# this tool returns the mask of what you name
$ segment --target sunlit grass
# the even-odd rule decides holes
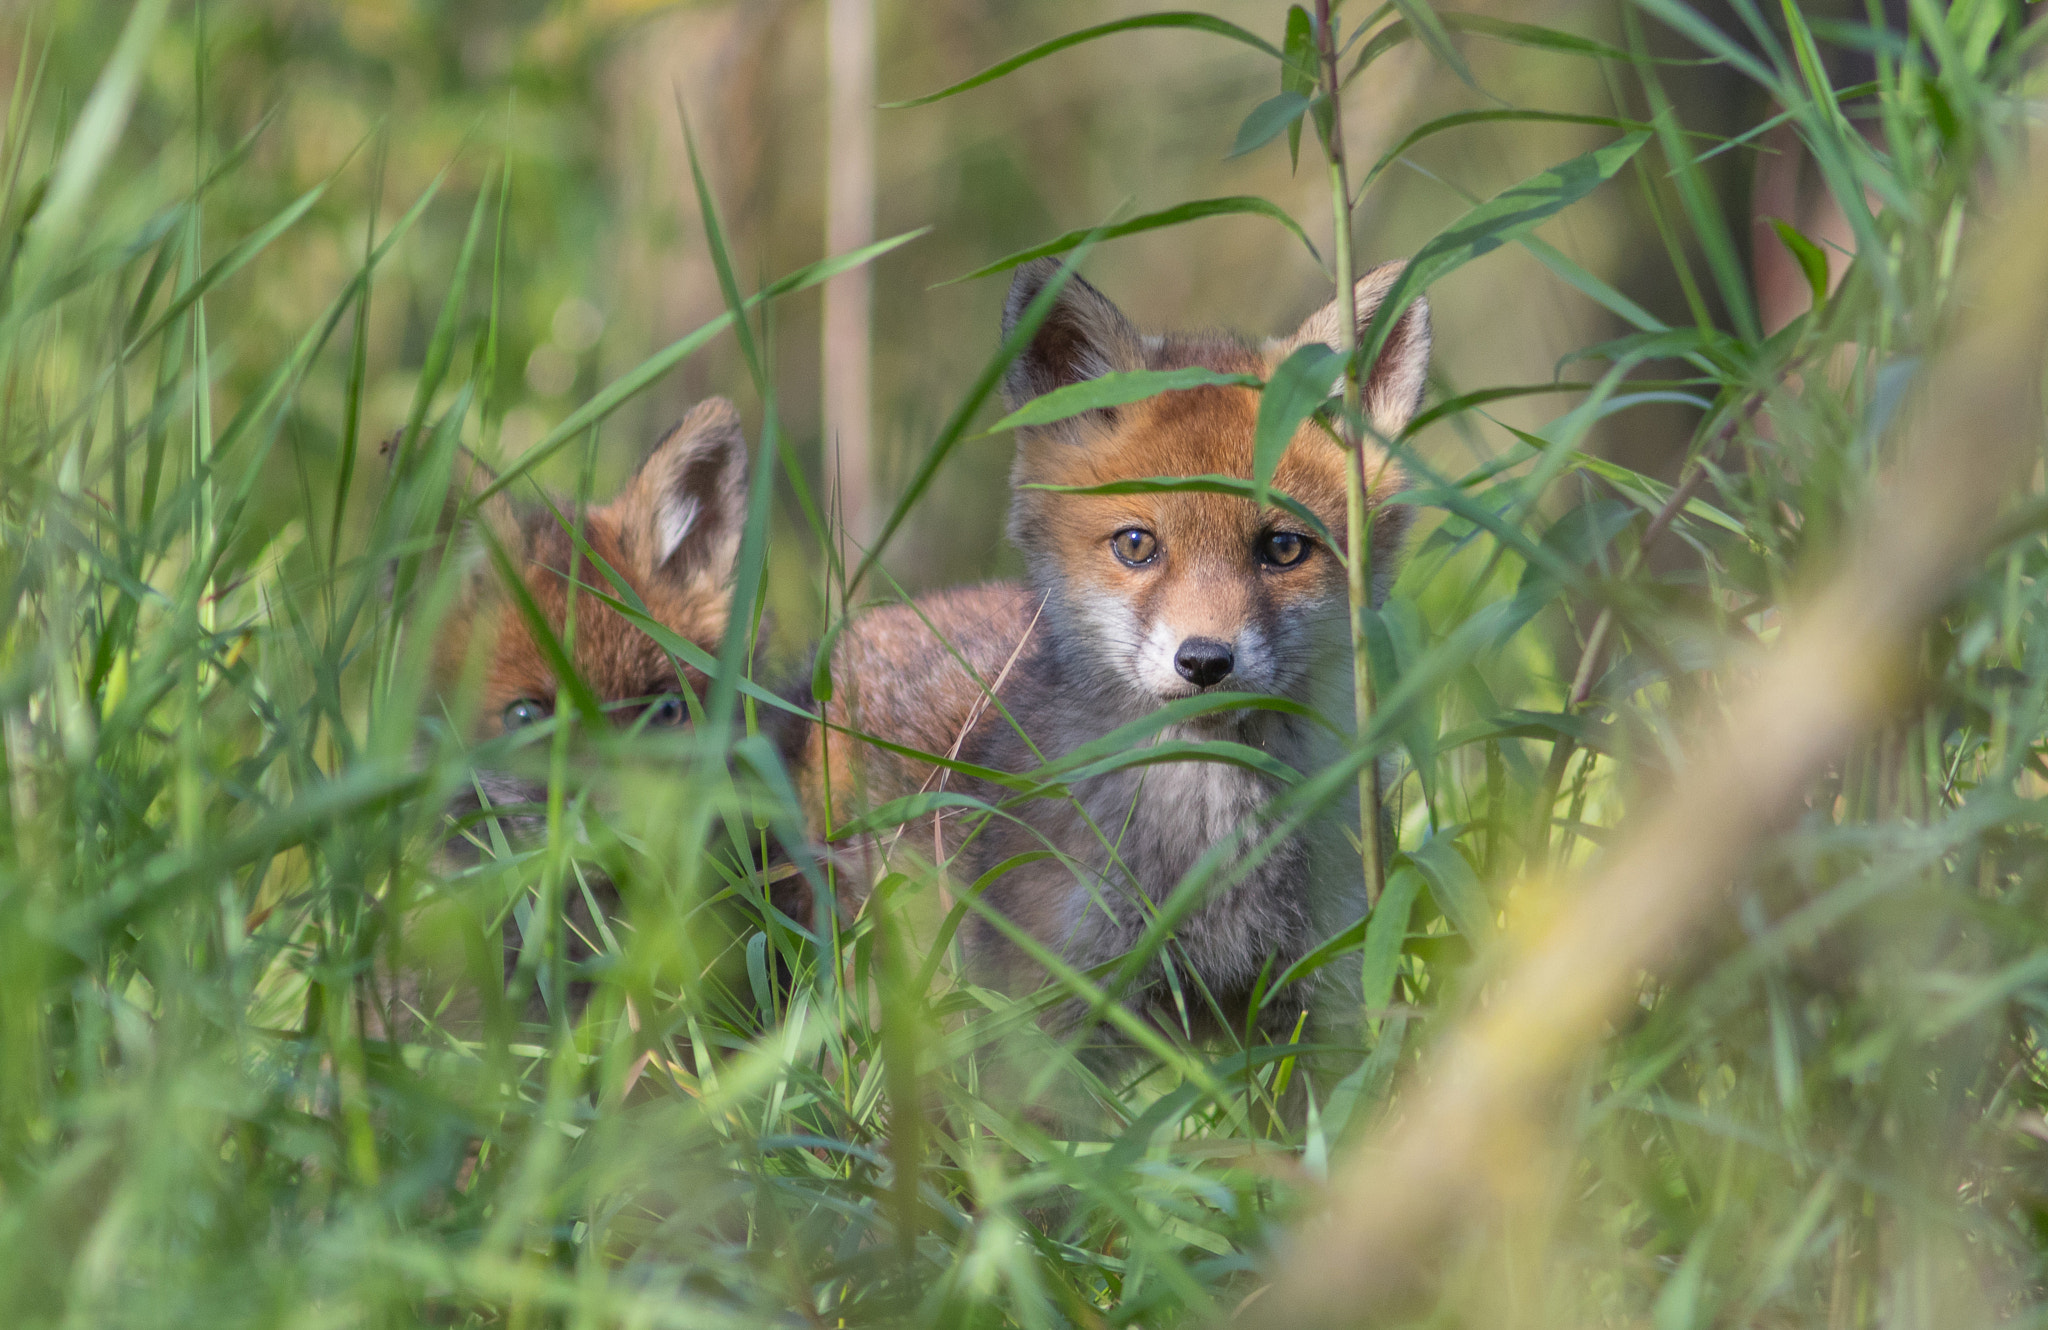
[[[431,649],[463,572],[439,557],[458,445],[505,455],[496,320],[523,274],[506,256],[507,171],[469,148],[453,181],[294,272],[268,243],[301,220],[279,199],[230,237],[209,218],[271,198],[259,164],[187,126],[162,143],[134,143],[121,111],[172,64],[203,84],[184,15],[140,4],[91,86],[52,87],[31,34],[0,146],[0,835],[0,1302],[10,1324],[1149,1325],[1230,1313],[1353,1142],[1403,1111],[1404,1080],[1445,1022],[1486,997],[1475,961],[1543,912],[1671,776],[1837,560],[1913,420],[1913,378],[1960,318],[1957,275],[1986,209],[2019,173],[2031,34],[2003,7],[1963,4],[1877,38],[1876,85],[1836,105],[1797,11],[1757,68],[1863,233],[1850,273],[1814,312],[1765,337],[1732,223],[1696,158],[1726,145],[1684,133],[1651,61],[1458,19],[1431,44],[1517,39],[1527,60],[1580,60],[1614,87],[1614,138],[1656,130],[1604,188],[1638,192],[1644,250],[1682,268],[1688,317],[1665,322],[1530,235],[1537,258],[1631,329],[1562,370],[1599,387],[1563,396],[1545,429],[1514,437],[1475,384],[1447,412],[1488,459],[1409,447],[1423,522],[1391,601],[1369,620],[1380,711],[1366,738],[1402,760],[1384,910],[1321,957],[1364,994],[1355,1046],[1312,1051],[1204,1045],[1153,1030],[1154,1056],[1106,1072],[1034,1019],[1068,992],[1011,996],[973,988],[932,940],[969,906],[911,841],[866,906],[808,937],[768,908],[759,845],[803,840],[786,773],[746,723],[665,735],[535,734],[468,750],[470,695],[432,686]],[[2041,797],[2048,700],[2042,501],[2029,487],[1923,641],[1903,709],[1833,768],[1755,856],[1714,929],[1589,1056],[1534,1140],[1503,1142],[1486,1221],[1453,1238],[1418,1303],[1340,1315],[1426,1325],[1940,1325],[2036,1323],[2048,1209]],[[880,570],[837,568],[827,499],[762,493],[740,579],[744,626],[761,572],[829,608],[891,596]],[[1677,401],[1697,411],[1688,496],[1652,558],[1643,536],[1673,489],[1582,451],[1593,419]],[[402,410],[366,403],[362,358],[391,263],[445,271]],[[732,325],[729,316],[595,391],[535,439],[551,483],[587,498],[608,416]],[[489,764],[522,764],[550,782],[549,834],[525,840],[480,823],[474,865],[447,853],[444,808]],[[978,420],[1000,363],[948,403],[898,515],[912,511]],[[625,908],[593,926],[596,962],[571,970],[559,905],[612,880]],[[1025,1103],[1055,1080],[1086,1087],[1102,1129],[1067,1141]],[[1757,61],[1682,7],[1642,6],[1717,60]],[[746,360],[773,422],[779,371],[759,345],[767,302],[745,309]],[[342,178],[384,170],[374,137],[340,154]],[[507,913],[538,939],[506,973]],[[755,289],[708,236],[734,304]],[[813,286],[831,264],[771,276],[777,294]],[[407,421],[387,460],[367,421]],[[797,872],[821,885],[838,866],[797,852]]]

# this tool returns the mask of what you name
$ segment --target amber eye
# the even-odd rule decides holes
[[[1136,567],[1150,563],[1157,555],[1158,543],[1154,534],[1144,528],[1132,527],[1117,531],[1111,538],[1111,547],[1117,558],[1126,565]]]
[[[1289,567],[1300,563],[1310,550],[1310,540],[1297,533],[1283,530],[1270,532],[1261,540],[1258,551],[1260,559],[1268,565],[1278,567]]]
[[[546,719],[549,713],[546,704],[537,700],[523,698],[513,702],[506,707],[501,716],[503,727],[508,731],[526,727]]]
[[[681,698],[671,695],[660,698],[649,706],[647,713],[648,723],[653,726],[675,726],[681,724],[685,718],[686,712]]]

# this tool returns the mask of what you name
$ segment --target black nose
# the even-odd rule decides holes
[[[1231,672],[1234,662],[1233,652],[1230,644],[1211,638],[1193,637],[1183,641],[1176,654],[1175,663],[1179,673],[1199,687],[1207,687],[1223,679]]]

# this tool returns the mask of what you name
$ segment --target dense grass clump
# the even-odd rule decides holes
[[[2048,502],[2040,494],[2042,245],[1998,216],[2045,196],[2028,169],[2037,24],[2018,6],[1967,0],[1826,19],[1645,0],[1602,18],[1602,39],[1419,3],[1109,23],[890,113],[906,125],[1032,85],[1009,73],[1167,26],[1177,42],[1234,41],[1277,88],[1215,152],[1292,154],[1327,169],[1326,298],[1357,270],[1353,224],[1436,136],[1558,135],[1557,165],[1456,207],[1358,343],[1268,386],[1277,441],[1312,414],[1343,439],[1365,432],[1356,387],[1404,299],[1513,247],[1612,322],[1543,384],[1439,382],[1400,440],[1420,533],[1384,607],[1354,592],[1358,678],[1349,758],[1290,791],[1281,814],[1373,805],[1358,866],[1376,905],[1297,967],[1337,975],[1358,1006],[1338,1045],[1203,1041],[1145,1026],[1145,1057],[1106,1069],[1035,1021],[1054,1002],[1114,1003],[1116,974],[1060,972],[1044,994],[996,994],[967,982],[950,941],[979,901],[911,834],[919,813],[835,791],[834,824],[861,819],[886,857],[865,904],[805,926],[770,902],[790,884],[829,902],[849,866],[806,821],[772,732],[806,653],[773,635],[772,598],[824,632],[901,591],[884,552],[964,467],[1006,361],[993,330],[931,332],[992,353],[926,421],[865,546],[844,540],[816,441],[786,428],[776,321],[812,287],[910,244],[913,234],[751,279],[697,158],[670,164],[704,222],[695,255],[728,309],[616,375],[578,361],[559,413],[536,426],[517,374],[550,290],[512,241],[534,190],[480,130],[428,189],[385,207],[391,127],[371,127],[310,192],[275,198],[275,130],[214,59],[249,11],[141,0],[95,43],[61,9],[19,25],[0,162],[0,1320],[9,1325],[1156,1325],[1228,1318],[1341,1325],[2032,1326],[2048,1314],[2048,835]],[[469,457],[573,527],[644,393],[715,346],[749,405],[753,500],[724,638],[663,643],[711,681],[686,728],[592,726],[575,709],[477,748],[475,680],[436,679],[433,650],[476,565],[442,555],[475,508]],[[1640,825],[1675,828],[1639,862],[1723,862],[1654,952],[1583,960],[1622,1000],[1499,1023],[1524,966],[1574,952],[1557,931]],[[1812,696],[1859,698],[1804,768],[1805,713],[1726,736],[1828,598],[1881,563],[1905,482],[1925,499],[1892,533],[1942,553],[1897,630]],[[1666,805],[1730,741],[1795,791],[1732,843],[1696,844]],[[1315,220],[1238,195],[1126,213],[986,266],[1153,243],[1182,223],[1242,213],[1277,252]],[[1470,102],[1346,156],[1342,108],[1407,52]],[[1596,195],[1625,194],[1627,277],[1587,270],[1545,225]],[[1604,87],[1604,112],[1557,114],[1493,97],[1524,64]],[[447,820],[480,769],[529,772],[546,796],[511,819]],[[1802,211],[1741,229],[1757,154],[1804,164]],[[1021,1104],[1025,1085],[1082,1084],[1102,1127],[1071,1141]],[[1757,119],[1693,124],[1703,67],[1759,90]],[[1683,451],[1634,469],[1609,444],[1677,419]],[[1390,1250],[1362,1302],[1328,1301],[1303,1270],[1349,1271]],[[1488,1127],[1415,1164],[1441,1103]],[[1459,1085],[1526,1086],[1517,1103],[1458,1103]],[[402,344],[403,375],[371,381],[380,337]],[[1758,278],[1770,260],[1802,281],[1791,304]]]

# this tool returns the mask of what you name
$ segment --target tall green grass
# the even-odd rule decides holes
[[[1222,151],[1331,153],[1329,99],[1404,41],[1425,45],[1445,78],[1477,83],[1464,47],[1504,41],[1532,61],[1570,61],[1613,93],[1598,145],[1470,209],[1415,256],[1406,292],[1518,244],[1627,329],[1562,365],[1569,406],[1541,429],[1510,432],[1487,408],[1537,387],[1444,384],[1402,441],[1423,531],[1386,606],[1357,614],[1372,690],[1350,761],[1309,778],[1278,812],[1342,808],[1384,752],[1402,761],[1378,907],[1305,963],[1341,969],[1362,995],[1357,1047],[1210,1046],[1136,1026],[1152,1057],[1108,1083],[1033,1018],[1074,993],[1106,1004],[1125,971],[1063,975],[1046,995],[995,995],[964,983],[943,943],[973,901],[903,842],[864,909],[808,934],[768,907],[758,845],[803,842],[791,781],[761,731],[773,680],[750,680],[777,484],[786,485],[827,630],[891,590],[878,553],[837,565],[829,505],[786,451],[765,335],[777,301],[899,241],[747,286],[695,172],[726,314],[601,389],[499,475],[528,502],[543,458],[590,496],[597,430],[661,374],[730,332],[765,406],[731,634],[691,661],[718,668],[696,728],[664,737],[563,720],[478,753],[465,747],[467,696],[436,693],[427,666],[461,571],[440,559],[459,448],[498,454],[501,315],[522,277],[505,244],[519,183],[496,165],[364,225],[355,259],[288,344],[235,339],[238,287],[324,198],[319,189],[224,238],[211,210],[254,195],[260,140],[211,146],[206,42],[190,42],[193,126],[136,170],[130,113],[188,14],[141,0],[89,88],[54,86],[32,34],[12,88],[0,167],[0,1303],[11,1325],[1146,1325],[1257,1312],[1267,1258],[1351,1143],[1403,1111],[1403,1075],[1483,986],[1484,957],[1654,794],[1833,563],[1911,426],[1916,373],[1958,319],[1956,273],[1986,210],[2023,170],[2035,32],[2006,4],[1913,5],[1906,31],[1732,6],[1727,32],[1671,0],[1624,9],[1622,46],[1417,3],[1338,11],[1326,38],[1302,6],[1265,34],[1186,14],[1145,21],[1264,51],[1279,88]],[[2015,497],[1983,563],[1926,632],[1902,709],[1819,782],[1736,884],[1726,918],[1581,1068],[1544,1142],[1501,1141],[1493,1217],[1450,1243],[1411,1304],[1339,1309],[1360,1323],[1695,1326],[2038,1324],[2048,1229],[2048,933],[2043,930],[2048,514],[2036,486]],[[1663,84],[1678,58],[1724,62],[1767,90],[1852,225],[1856,262],[1809,314],[1766,336],[1714,157],[1758,147],[1691,131]],[[380,282],[430,224],[454,240],[403,431],[380,457],[363,372]],[[1687,311],[1664,320],[1539,237],[1535,227],[1596,189],[1629,190]],[[545,835],[523,840],[484,820],[474,867],[443,855],[446,805],[493,763],[546,775]],[[1675,483],[1587,452],[1594,426],[1676,402],[1697,420]],[[1102,1140],[1055,1140],[990,1073],[989,1056],[1086,1083],[1109,1125]],[[1348,216],[1420,140],[1558,121],[1473,94],[1474,110],[1414,126],[1381,163],[1333,161],[1334,209]],[[888,540],[959,454],[1020,336],[965,384],[882,530]],[[1059,238],[1030,252],[1073,252],[1226,212],[1287,216],[1267,201],[1198,201]],[[573,966],[563,909],[604,880],[625,900]],[[1144,744],[1169,716],[1019,785],[1045,798],[1088,761]],[[1832,87],[1821,45],[1872,51],[1875,80]],[[1356,433],[1356,396],[1272,414],[1279,439],[1312,410]],[[1059,40],[946,91],[982,86],[1073,46]],[[1458,429],[1484,453],[1474,466],[1419,441]],[[792,871],[829,894],[837,865],[799,850]],[[1178,895],[1157,933],[1224,875],[1220,861]],[[301,431],[315,417],[333,452],[312,466]],[[341,171],[381,172],[374,138]],[[946,115],[937,96],[889,115]],[[256,502],[284,474],[295,500]]]

